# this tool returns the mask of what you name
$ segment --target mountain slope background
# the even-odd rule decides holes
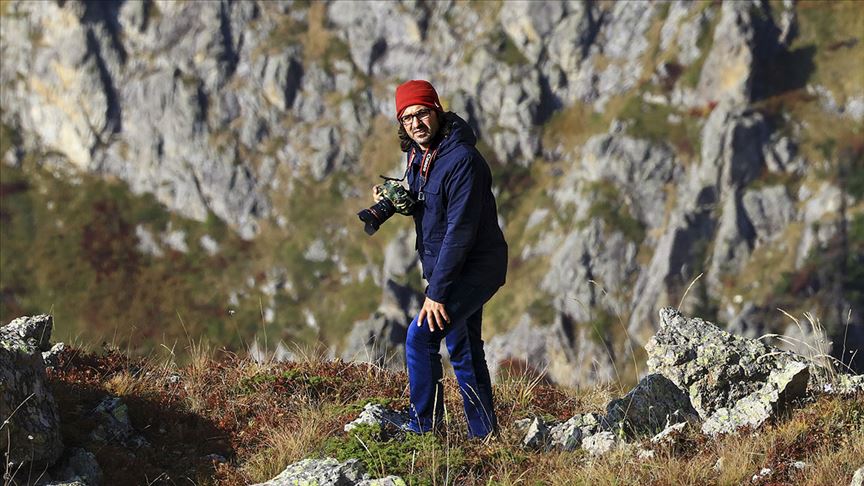
[[[2,172],[0,250],[0,322],[26,314],[53,312],[58,340],[113,343],[145,353],[203,337],[230,348],[324,343],[334,355],[399,364],[400,338],[423,289],[413,252],[413,232],[407,218],[395,217],[370,239],[354,214],[370,204],[369,190],[379,174],[397,175],[403,169],[392,112],[392,90],[403,80],[422,77],[436,84],[445,106],[461,114],[475,127],[494,174],[502,227],[512,250],[507,284],[486,307],[487,341],[492,368],[531,367],[568,386],[615,379],[638,355],[661,305],[676,305],[750,337],[779,333],[778,344],[812,354],[831,353],[860,372],[864,289],[864,10],[857,2],[420,2],[3,2],[0,11],[0,151]]]

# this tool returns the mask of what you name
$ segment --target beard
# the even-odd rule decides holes
[[[419,144],[427,144],[432,140],[432,135],[431,131],[428,127],[422,126],[424,127],[419,127],[411,132],[410,135],[413,140]]]

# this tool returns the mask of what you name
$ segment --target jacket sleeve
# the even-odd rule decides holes
[[[429,284],[425,294],[432,300],[443,303],[447,300],[450,287],[459,275],[468,253],[476,240],[481,218],[484,188],[489,182],[473,157],[469,155],[457,164],[449,178],[444,181],[444,190],[447,197],[447,228]]]

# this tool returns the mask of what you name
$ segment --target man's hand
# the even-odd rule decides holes
[[[418,317],[417,325],[421,326],[425,317],[429,328],[430,332],[435,332],[435,325],[437,325],[440,330],[444,330],[445,322],[449,323],[450,319],[443,304],[426,297],[425,301]]]
[[[377,185],[373,186],[373,200],[376,202],[380,202],[381,199],[383,199],[381,185]]]

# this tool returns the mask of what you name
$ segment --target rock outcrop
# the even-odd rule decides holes
[[[49,352],[53,318],[49,314],[16,319],[0,329],[0,417],[4,418],[0,443],[0,447],[6,454],[6,461],[13,470],[28,462],[42,466],[51,465],[59,459],[63,451],[57,405],[47,383],[42,352]]]
[[[751,401],[764,402],[763,397],[774,406],[780,406],[802,396],[806,392],[809,375],[806,361],[803,357],[768,346],[759,341],[734,336],[699,318],[689,319],[670,307],[660,312],[660,325],[657,333],[646,346],[649,372],[662,374],[688,393],[693,406],[704,420],[723,409],[734,409],[740,402],[742,407],[748,407]]]
[[[581,447],[593,455],[603,455],[619,443],[652,436],[651,443],[668,445],[699,424],[703,433],[709,435],[735,432],[744,427],[755,429],[774,417],[777,411],[792,405],[807,394],[812,369],[822,373],[826,371],[810,361],[796,354],[767,346],[760,341],[733,335],[699,318],[687,318],[672,307],[660,311],[659,330],[647,345],[649,373],[626,396],[608,402],[604,416],[593,414],[577,414],[566,422],[548,421],[538,417],[519,420],[514,426],[522,435],[521,443],[526,448],[542,450],[554,449],[571,450]],[[815,393],[831,392],[852,393],[861,390],[861,376],[838,375],[833,381],[840,390],[811,390]]]

